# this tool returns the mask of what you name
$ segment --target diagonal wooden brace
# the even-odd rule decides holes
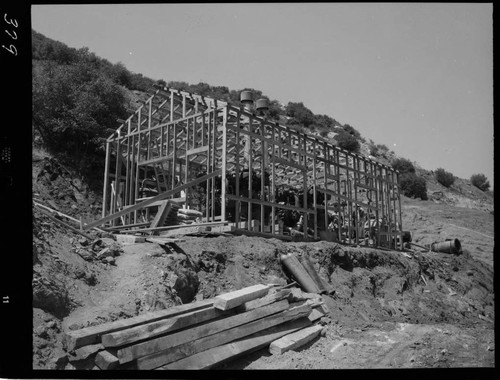
[[[107,216],[96,221],[88,224],[84,228],[85,231],[108,222],[139,209],[143,208],[150,204],[164,199],[187,188],[194,186],[201,182],[205,181],[214,177],[222,174],[222,170],[218,168],[218,170],[201,177],[182,185],[178,186],[173,189],[157,195],[144,201],[115,213]]]

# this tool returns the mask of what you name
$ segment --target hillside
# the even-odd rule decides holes
[[[431,252],[414,247],[403,252],[342,245],[323,241],[307,243],[231,235],[183,236],[180,242],[165,245],[152,242],[121,245],[113,234],[90,230],[88,238],[54,221],[33,204],[33,367],[37,369],[92,369],[92,352],[84,357],[66,350],[62,343],[65,332],[127,318],[197,300],[207,299],[222,293],[259,283],[285,285],[290,282],[279,261],[280,254],[294,252],[310,257],[317,272],[331,289],[321,297],[331,311],[321,322],[325,327],[325,337],[309,343],[297,352],[290,351],[281,356],[269,355],[265,349],[224,364],[225,369],[248,369],[494,367],[494,317],[493,260],[494,239],[493,196],[476,188],[466,179],[457,178],[450,188],[437,183],[434,173],[415,165],[416,175],[425,180],[427,200],[402,196],[403,229],[412,232],[413,242],[422,245],[459,238],[464,252],[458,255]],[[157,83],[237,103],[240,91],[201,83],[194,85],[177,81],[153,80],[128,71],[122,64],[112,64],[85,49],[73,49],[33,31],[33,128],[35,137],[32,161],[33,201],[79,220],[97,220],[102,214],[103,141],[127,114],[145,101],[149,88]],[[359,131],[347,124],[342,125],[330,116],[314,114],[301,103],[282,104],[272,99],[269,117],[283,124],[331,139],[337,144],[356,142],[353,149],[389,166],[398,157],[384,145],[365,140]],[[260,91],[253,89],[255,95],[266,97]]]

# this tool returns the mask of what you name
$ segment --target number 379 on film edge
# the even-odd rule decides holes
[[[17,49],[14,44],[10,44],[9,48],[2,44],[2,48],[3,48],[15,56],[17,56]],[[7,24],[11,25],[15,28],[19,27],[18,26],[17,20],[13,19],[7,19],[7,13],[5,13],[4,16],[4,20]],[[17,40],[18,38],[16,33],[15,30],[10,30],[10,31],[6,29],[4,30],[9,36],[9,37],[13,39],[13,40]]]

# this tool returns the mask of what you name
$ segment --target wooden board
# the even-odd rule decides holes
[[[155,228],[159,226],[163,226],[166,218],[172,207],[172,205],[170,201],[169,200],[165,200],[161,205],[158,210],[156,215],[150,226],[150,228]]]
[[[311,341],[319,335],[323,327],[318,325],[314,325],[309,327],[305,328],[288,335],[286,335],[277,340],[273,341],[270,345],[269,352],[274,355],[280,355],[287,351],[296,349],[302,346]]]
[[[243,304],[243,303],[262,297],[267,294],[270,288],[270,286],[259,284],[252,286],[248,287],[235,291],[223,294],[215,297],[214,300],[214,307],[218,308],[222,310],[228,310]]]
[[[289,297],[291,290],[289,289],[282,289],[268,294],[265,296],[245,303],[235,308],[238,313],[247,311],[270,304],[271,303],[276,302]]]
[[[279,312],[288,309],[289,305],[287,300],[262,307],[245,313],[239,314],[216,321],[205,324],[165,336],[153,339],[148,341],[122,348],[117,350],[117,356],[122,364],[137,358],[152,354],[170,348],[214,334],[219,333],[223,331]]]
[[[149,339],[190,326],[213,319],[229,315],[230,311],[223,311],[213,307],[197,310],[186,314],[182,314],[177,316],[141,325],[127,329],[106,334],[102,336],[102,344],[106,347],[115,347],[133,343],[140,340]]]
[[[222,345],[199,353],[161,367],[159,369],[169,370],[176,369],[188,369],[192,370],[197,369],[208,369],[243,355],[265,347],[275,340],[283,336],[309,326],[311,322],[306,318],[302,318],[279,325],[262,331],[242,339],[238,341]]]
[[[163,237],[159,236],[161,237],[148,237],[144,239],[148,242],[156,243],[162,245],[173,243],[182,242],[186,241],[184,240],[186,239],[174,238]]]
[[[105,351],[100,351],[96,356],[95,360],[95,364],[102,370],[107,370],[116,369],[119,365],[119,363],[118,358],[108,351],[104,350]]]
[[[213,172],[182,185],[178,186],[173,189],[157,195],[147,200],[141,202],[135,205],[115,213],[107,216],[96,221],[88,224],[84,226],[84,230],[99,226],[109,221],[112,221],[120,217],[145,207],[157,201],[167,198],[172,195],[188,188],[196,185],[199,183],[215,177],[221,175],[222,171],[219,169]]]
[[[146,239],[145,237],[136,236],[121,234],[117,234],[116,236],[116,240],[118,243],[127,244],[144,243]]]
[[[96,344],[101,342],[101,336],[107,333],[122,330],[146,323],[162,319],[197,310],[211,307],[213,304],[213,298],[193,303],[177,306],[167,309],[145,314],[130,318],[102,324],[72,331],[66,332],[65,337],[67,351],[71,351],[77,348],[91,344]]]
[[[227,343],[251,335],[268,328],[307,316],[311,311],[310,305],[303,305],[295,308],[285,310],[279,313],[239,326],[233,328],[219,333],[190,342],[147,356],[137,359],[135,364],[137,369],[153,369],[166,364]]]

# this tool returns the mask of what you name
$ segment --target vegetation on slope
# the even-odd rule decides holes
[[[257,89],[247,88],[232,90],[225,86],[212,86],[206,83],[191,84],[181,81],[154,80],[130,71],[120,62],[114,64],[92,53],[86,47],[78,49],[69,47],[63,43],[48,38],[32,29],[32,95],[33,99],[32,120],[33,140],[35,146],[44,148],[66,165],[76,170],[85,178],[99,188],[103,169],[106,138],[118,127],[117,119],[126,119],[129,113],[128,108],[135,108],[134,100],[145,95],[155,83],[182,90],[238,104],[241,91],[248,90],[254,92],[254,99],[265,98],[269,100],[268,118],[303,132],[313,133],[330,139],[335,144],[348,151],[369,153],[376,160],[389,165],[395,153],[389,150],[385,144],[375,144],[371,139],[368,144],[357,129],[348,124],[343,125],[328,115],[316,115],[301,102],[289,102],[286,106],[270,98]],[[420,197],[426,190],[414,168],[407,173],[405,167],[394,167],[406,175],[408,188],[406,195]],[[475,177],[476,186],[484,191],[490,188],[486,178]]]

